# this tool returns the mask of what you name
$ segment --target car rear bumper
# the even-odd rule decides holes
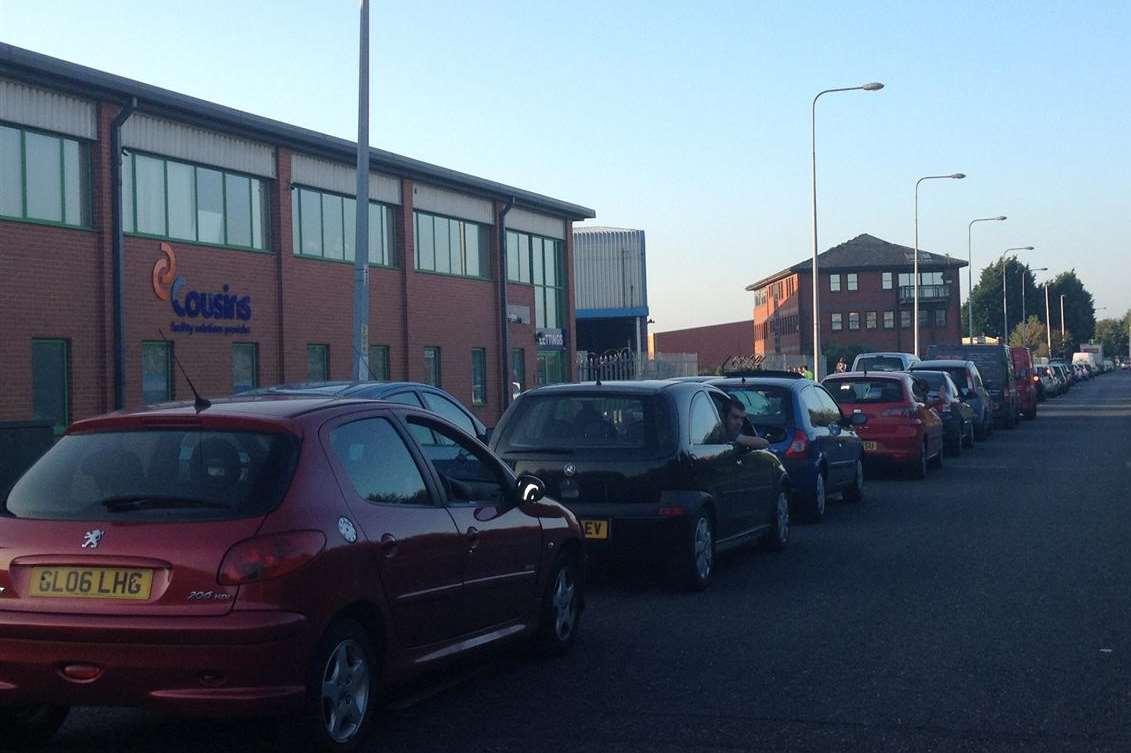
[[[568,505],[582,526],[583,536],[586,532],[586,521],[603,521],[607,523],[606,538],[599,539],[588,536],[584,538],[587,554],[592,561],[623,560],[657,562],[670,559],[686,539],[690,518],[696,511],[694,505],[682,505],[674,502],[669,505],[581,503]]]
[[[216,716],[276,714],[299,709],[304,701],[306,664],[310,648],[305,619],[299,614],[278,612],[235,612],[217,618],[85,618],[76,616],[0,612],[0,705],[34,704],[147,706],[166,709],[181,714]],[[77,664],[98,668],[99,674],[92,680],[74,680],[64,676],[64,667]]]

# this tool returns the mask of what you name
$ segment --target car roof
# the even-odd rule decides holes
[[[260,388],[242,394],[262,395],[275,394],[346,394],[361,389],[379,387],[382,392],[405,388],[434,390],[443,391],[438,388],[426,384],[413,382],[374,381],[326,380],[322,381],[288,383]]]
[[[833,381],[850,378],[856,378],[905,380],[911,379],[911,375],[906,372],[898,371],[854,371],[827,375],[825,381],[833,380]]]
[[[778,377],[748,377],[719,377],[712,380],[708,383],[719,388],[749,386],[766,386],[799,391],[815,383],[811,380],[800,378]]]
[[[918,357],[913,354],[902,352],[886,351],[884,352],[866,352],[857,354],[856,358],[877,356],[888,357],[905,357],[915,359]]]
[[[929,359],[910,366],[911,370],[929,370],[933,367],[962,367],[977,366],[972,361],[955,359]]]
[[[689,379],[680,381],[652,379],[653,380],[564,383],[540,386],[524,392],[522,396],[535,395],[582,393],[591,394],[595,391],[605,390],[620,393],[653,394],[666,390],[685,386],[690,387],[707,380],[699,380],[693,381]]]

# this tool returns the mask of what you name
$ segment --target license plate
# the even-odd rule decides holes
[[[120,600],[148,600],[151,593],[153,571],[145,569],[110,568],[48,567],[34,567],[32,573],[30,597],[111,599]]]
[[[862,443],[864,451],[876,451],[878,448],[878,443],[873,441],[866,441]]]
[[[598,540],[607,540],[609,536],[609,521],[605,520],[582,520],[581,522],[584,538]]]

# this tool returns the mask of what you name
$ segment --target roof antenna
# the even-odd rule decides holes
[[[176,365],[186,380],[194,396],[194,410],[199,413],[212,406],[212,402],[201,396],[197,390],[176,355],[175,348],[171,347],[169,351]],[[158,331],[163,341],[172,345],[172,343],[165,336],[163,330],[159,328]]]

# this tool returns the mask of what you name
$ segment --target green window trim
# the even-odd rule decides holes
[[[237,341],[232,343],[232,392],[236,393],[257,388],[260,382],[259,372],[258,343]],[[243,385],[237,381],[238,376],[237,369],[237,353],[241,352],[250,353],[251,363],[250,381]]]
[[[466,279],[491,280],[490,225],[476,222],[462,218],[420,210],[413,210],[414,271],[421,273],[441,275]],[[432,222],[432,264],[429,268],[423,264],[421,221]],[[444,220],[446,231],[446,240],[443,247],[447,269],[441,269],[438,254],[440,248],[434,231],[438,220]],[[457,223],[455,230],[460,247],[458,251],[458,261],[461,271],[451,271],[452,254],[451,247],[451,223]],[[478,270],[478,274],[470,274],[467,270],[472,269],[469,238],[473,231],[475,240],[475,266]]]
[[[371,374],[371,378],[377,381],[390,381],[391,377],[390,370],[390,349],[388,345],[372,343],[369,346],[369,370]]]
[[[568,316],[568,301],[567,296],[568,284],[564,242],[558,239],[509,229],[506,238],[508,283],[530,285],[535,292],[535,327],[540,328],[564,329]],[[548,284],[546,270],[553,268],[553,282]],[[552,308],[553,316],[548,315]]]
[[[142,340],[142,395],[143,403],[148,404],[171,401],[175,399],[175,382],[173,368],[173,343],[166,340]],[[165,391],[163,397],[152,401],[146,398],[145,372],[146,351],[150,349],[158,349],[163,351],[164,357],[163,374],[164,372]]]
[[[425,377],[426,383],[438,388],[442,388],[442,354],[440,346],[425,346],[423,350],[425,366]],[[432,372],[434,370],[434,377]]]
[[[35,370],[35,350],[37,345],[46,346],[57,346],[61,348],[62,363],[61,386],[61,411],[57,421],[53,425],[53,432],[57,435],[61,435],[71,421],[72,411],[72,395],[71,362],[70,341],[65,338],[32,338],[32,350],[33,408],[36,412],[36,418],[54,418],[50,416],[39,416],[38,408],[35,404],[37,395],[37,374]]]
[[[487,381],[487,352],[485,347],[474,347],[471,352],[471,361],[472,405],[477,406],[485,406],[488,400]]]
[[[306,347],[307,359],[307,381],[325,381],[330,379],[330,348],[329,344],[323,343],[307,343]],[[310,367],[312,356],[317,356],[321,364],[322,375],[319,379],[312,376]]]
[[[18,133],[19,171],[18,188],[20,208],[19,214],[5,211],[0,203],[0,219],[67,228],[93,229],[92,195],[93,191],[92,142],[63,134],[0,120],[0,127]],[[58,182],[59,202],[59,219],[31,216],[28,212],[28,180],[27,137],[28,133],[58,140],[59,178]],[[74,187],[78,193],[78,207],[71,207],[67,197],[68,178],[67,161],[67,144],[76,144],[78,154],[76,183]],[[80,219],[76,222],[71,222],[66,219],[73,211]]]
[[[136,150],[125,150],[122,161],[123,221],[125,235],[159,239],[185,244],[273,254],[270,241],[270,199],[269,180],[259,176]],[[162,162],[164,233],[153,233],[139,230],[136,160],[138,156]],[[170,207],[168,169],[170,163],[192,168],[192,212],[193,238],[172,236],[169,223]],[[201,170],[219,174],[220,196],[219,223],[222,238],[218,241],[201,240],[200,177]],[[248,182],[248,225],[251,244],[243,244],[229,241],[228,177],[246,178]],[[258,205],[261,216],[257,224],[254,215],[256,204],[254,195],[258,186],[261,198]],[[255,232],[257,226],[259,231],[258,244]]]
[[[328,191],[303,184],[291,183],[293,256],[301,258],[332,262],[353,264],[356,253],[356,224],[346,222],[346,199],[353,200],[356,214],[356,196]],[[370,210],[376,208],[381,222],[381,229],[376,236],[382,240],[383,247],[379,259],[375,260],[373,218],[371,210],[369,235],[368,266],[373,267],[399,269],[399,257],[397,244],[396,207],[379,201],[369,200]],[[341,199],[343,258],[326,257],[324,203],[323,196],[337,197]],[[322,252],[317,254],[304,251],[304,233],[302,219],[302,202],[299,194],[304,191],[317,196],[319,211],[319,246]]]

